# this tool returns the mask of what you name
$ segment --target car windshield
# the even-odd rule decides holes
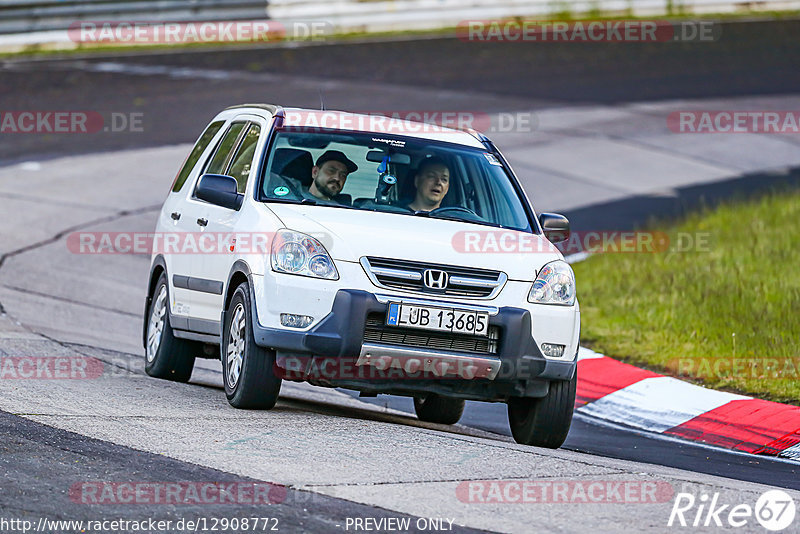
[[[286,202],[314,204],[456,220],[531,232],[531,226],[522,202],[498,158],[494,154],[480,149],[422,139],[379,134],[330,132],[318,130],[311,132],[294,129],[278,130],[272,145],[260,188],[260,200],[267,202]]]

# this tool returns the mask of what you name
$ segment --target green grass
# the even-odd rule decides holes
[[[707,386],[800,405],[800,192],[793,190],[771,192],[759,198],[732,200],[713,209],[705,209],[668,228],[652,228],[667,231],[672,244],[680,232],[705,235],[711,239],[705,250],[598,254],[574,266],[582,315],[582,343],[611,357],[683,378],[696,379]]]

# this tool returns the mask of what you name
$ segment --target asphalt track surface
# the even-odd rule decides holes
[[[724,32],[739,38],[693,50],[624,45],[591,49],[589,44],[547,48],[493,45],[484,47],[452,40],[281,49],[276,48],[178,54],[14,62],[0,71],[3,109],[85,109],[144,113],[144,133],[99,133],[89,141],[81,136],[3,136],[0,153],[7,164],[89,154],[190,142],[215,111],[233,102],[262,101],[316,107],[321,87],[329,108],[365,109],[359,87],[370,94],[369,109],[475,109],[485,112],[557,108],[568,103],[610,103],[646,100],[793,94],[800,92],[797,41],[785,37],[800,27],[789,22],[745,32],[737,27]],[[68,185],[61,188],[34,174],[14,172],[24,180],[2,179],[4,202],[15,217],[27,209],[51,211],[42,226],[10,231],[3,239],[0,301],[6,310],[2,354],[15,355],[54,350],[87,354],[126,369],[124,376],[152,395],[165,396],[163,410],[177,388],[196,405],[189,417],[219,416],[204,404],[207,395],[224,405],[217,370],[206,364],[188,387],[142,378],[135,341],[141,313],[140,283],[147,268],[147,258],[77,258],[65,252],[59,231],[95,221],[87,227],[151,230],[161,194],[153,194],[153,169],[122,153],[119,158],[90,164],[79,158],[53,160],[75,168],[59,169]],[[38,382],[28,392],[16,385],[6,392],[0,409],[25,416],[1,415],[4,478],[17,481],[0,492],[4,516],[96,518],[99,510],[66,499],[63,480],[254,480],[241,474],[249,471],[230,459],[217,463],[165,448],[161,457],[148,444],[117,438],[86,413],[86,426],[79,422],[82,402],[64,415],[57,410],[83,395],[98,401],[120,386],[120,399],[136,402],[125,382],[111,380],[94,392],[75,387],[66,392]],[[563,453],[539,452],[541,462],[566,461],[553,471],[569,475],[576,464],[612,470],[614,476],[641,472],[728,490],[738,495],[759,493],[749,482],[800,490],[797,464],[741,455],[679,442],[669,442],[576,418]],[[288,389],[276,416],[289,423],[301,421],[306,433],[318,423],[314,416],[353,419],[360,425],[396,426],[508,445],[504,406],[470,403],[460,429],[429,428],[400,413],[370,409],[367,403],[409,412],[409,400],[383,396],[351,403],[329,392],[308,402],[308,391]],[[671,197],[623,198],[564,211],[580,227],[632,227],[652,216],[676,215],[695,204],[782,184],[797,185],[797,173],[749,173],[734,179],[680,189]],[[315,486],[313,508],[298,497],[274,508],[288,530],[328,531],[340,529],[344,517],[401,515],[400,510],[416,508],[392,493],[369,499],[347,488],[326,492],[319,487],[336,485],[334,478],[294,484]],[[102,515],[203,515],[202,508],[165,509],[102,508]],[[490,530],[519,531],[521,523],[474,519],[465,511],[466,522]],[[538,526],[580,531],[576,525],[550,509]],[[625,531],[620,514],[603,511],[600,531]],[[142,186],[120,187],[111,173],[134,179],[142,171]],[[635,526],[663,529],[667,517],[661,511],[658,518]],[[402,433],[384,447],[400,447],[415,434]],[[246,508],[224,510],[228,516],[252,511]],[[163,160],[180,163],[177,149]],[[99,414],[99,420],[121,418],[120,414]],[[489,472],[476,470],[475,478],[492,478]],[[272,412],[252,417],[263,424]],[[334,452],[306,451],[325,458]],[[254,479],[283,481],[265,474]],[[229,73],[215,80],[213,72]]]
[[[134,480],[143,483],[157,483],[167,480],[200,483],[212,481],[225,485],[240,484],[256,484],[260,482],[185,462],[179,462],[160,455],[143,452],[42,425],[0,411],[0,433],[3,437],[1,465],[4,473],[4,486],[2,490],[2,516],[38,522],[41,517],[52,518],[67,517],[71,520],[98,520],[97,511],[86,505],[80,506],[64,495],[63,480]],[[327,532],[341,529],[345,517],[409,517],[376,509],[345,500],[316,495],[311,499],[308,494],[274,485],[272,504],[226,504],[225,517],[257,517],[271,520],[259,522],[259,527],[277,525],[283,532]],[[117,503],[103,509],[104,517],[140,519],[144,517],[156,517],[164,521],[194,520],[209,516],[208,505],[191,503],[181,506],[168,506],[158,503],[140,505],[133,516],[129,504]]]

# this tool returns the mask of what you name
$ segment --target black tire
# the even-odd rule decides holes
[[[169,319],[169,295],[166,275],[162,273],[155,287],[147,312],[147,332],[145,340],[145,370],[147,374],[153,377],[179,382],[188,382],[191,376],[195,361],[196,355],[202,353],[202,344],[196,342],[175,337]],[[155,328],[153,324],[153,315],[157,308],[164,313],[160,339],[155,350],[150,349],[151,334]],[[159,299],[163,290],[165,302]]]
[[[221,354],[226,397],[231,406],[242,409],[271,409],[277,403],[282,381],[275,373],[275,352],[257,346],[254,337],[251,301],[247,284],[243,283],[237,287],[229,305],[223,330]],[[229,361],[228,354],[234,339],[231,335],[232,325],[236,317],[237,309],[241,307],[244,323],[239,329],[238,339],[243,341],[238,378],[232,383],[229,373]]]
[[[550,383],[548,395],[542,398],[511,398],[508,403],[508,417],[513,437],[517,443],[555,449],[559,448],[566,440],[571,424],[573,413],[576,393],[577,373],[570,381],[554,381]]]
[[[414,397],[414,406],[418,419],[426,422],[442,424],[454,424],[458,422],[463,413],[465,405],[465,401],[461,399],[440,396],[435,394],[430,394],[424,397]]]

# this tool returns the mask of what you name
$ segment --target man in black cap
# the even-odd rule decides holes
[[[309,192],[315,197],[322,200],[335,201],[335,197],[340,194],[345,184],[348,175],[358,169],[357,165],[346,157],[344,153],[334,150],[328,150],[318,158],[315,165],[312,169],[312,182],[309,188]]]

